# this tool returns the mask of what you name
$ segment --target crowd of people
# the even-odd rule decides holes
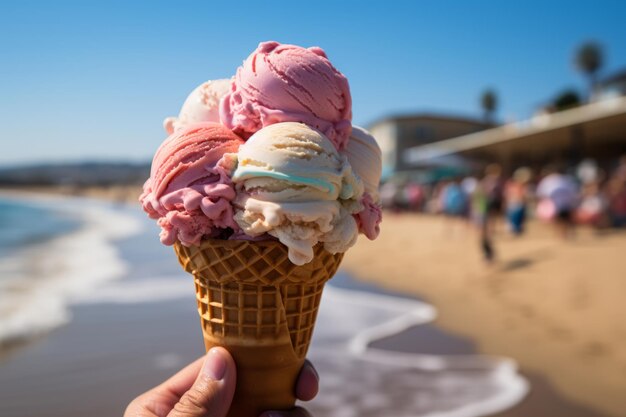
[[[538,170],[520,166],[507,176],[500,165],[492,164],[487,166],[481,176],[474,175],[451,177],[430,183],[407,181],[401,184],[393,181],[386,182],[381,188],[381,197],[384,207],[396,211],[411,211],[441,214],[451,218],[461,219],[477,226],[480,233],[482,250],[486,261],[493,261],[495,254],[492,242],[495,222],[504,217],[510,232],[516,236],[523,235],[527,218],[532,217],[553,224],[558,235],[565,239],[572,236],[577,225],[585,225],[598,229],[626,227],[626,154],[613,166],[599,166],[595,161],[587,159],[577,164],[563,168],[556,165],[550,165]]]

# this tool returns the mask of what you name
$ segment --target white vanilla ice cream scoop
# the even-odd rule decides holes
[[[346,148],[343,152],[347,157],[351,165],[353,170],[363,181],[365,192],[369,193],[375,201],[379,200],[378,194],[379,185],[382,172],[382,155],[381,150],[374,137],[366,130],[357,126],[353,126],[351,135]]]
[[[313,257],[313,247],[320,242],[324,244],[325,249],[332,253],[344,252],[355,243],[358,233],[358,228],[353,215],[363,209],[360,200],[363,194],[363,185],[359,177],[354,174],[346,156],[340,155],[328,138],[318,131],[301,123],[287,122],[267,126],[250,137],[246,143],[239,148],[237,168],[233,174],[233,180],[239,193],[235,201],[235,220],[246,235],[254,237],[267,233],[277,238],[288,247],[290,260],[295,264],[300,265],[310,262]]]
[[[168,135],[189,125],[199,122],[209,122],[220,123],[219,112],[219,105],[220,99],[230,91],[232,79],[219,79],[206,81],[194,89],[189,95],[182,106],[178,117],[168,117],[164,120],[163,125],[165,130]]]
[[[354,171],[363,181],[365,191],[361,202],[362,206],[362,210],[355,215],[359,231],[365,235],[368,239],[373,240],[377,238],[380,232],[380,224],[382,220],[382,209],[379,196],[379,184],[382,173],[382,152],[375,139],[368,131],[357,126],[353,126],[350,138],[343,153],[348,159]]]

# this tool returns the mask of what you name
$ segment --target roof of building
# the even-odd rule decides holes
[[[376,125],[386,122],[390,122],[422,120],[453,121],[470,124],[476,126],[487,128],[495,126],[495,124],[478,119],[465,116],[461,116],[449,114],[434,113],[426,112],[421,112],[415,113],[394,114],[377,119],[372,122],[367,124],[368,129]]]
[[[626,123],[626,97],[617,97],[585,105],[569,110],[548,114],[538,115],[528,120],[504,125],[494,128],[466,135],[412,148],[405,151],[404,158],[407,163],[418,165],[426,161],[457,153],[465,153],[481,149],[491,149],[493,153],[500,156],[514,152],[548,152],[567,145],[572,127],[583,127],[588,138],[597,144],[625,140],[624,127]]]

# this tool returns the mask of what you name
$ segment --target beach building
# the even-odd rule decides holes
[[[392,116],[381,119],[369,125],[368,128],[377,140],[382,150],[383,168],[383,178],[387,178],[392,175],[400,172],[413,170],[413,166],[403,156],[408,149],[437,143],[450,138],[476,133],[494,126],[481,120],[440,114],[418,113],[418,114],[400,115]]]
[[[610,163],[626,152],[626,90],[626,73],[597,88],[595,98],[590,103],[567,110],[551,113],[545,112],[538,114],[527,120],[507,124],[428,144],[422,144],[406,149],[402,156],[402,166],[417,170],[437,163],[444,164],[450,161],[469,161],[479,166],[493,162],[498,162],[508,169],[523,165],[537,167],[556,162],[567,164],[577,163],[583,158],[591,158],[601,163]]]

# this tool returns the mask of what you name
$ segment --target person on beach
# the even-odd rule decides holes
[[[485,169],[485,174],[482,180],[480,180],[472,197],[472,212],[480,232],[480,245],[484,258],[487,263],[492,263],[495,258],[495,251],[493,245],[493,237],[498,219],[502,212],[504,197],[504,182],[500,165],[496,164],[490,164]]]
[[[605,194],[607,199],[608,209],[608,214],[609,222],[612,227],[618,228],[626,226],[626,155],[622,155],[618,161],[618,165],[611,175],[606,185]]]
[[[421,185],[413,181],[409,181],[405,186],[404,191],[408,205],[408,210],[415,212],[421,212],[424,195],[423,189]]]
[[[474,192],[471,199],[471,216],[479,232],[480,242],[480,246],[484,259],[487,263],[491,263],[494,259],[495,255],[491,238],[490,230],[488,224],[488,215],[487,196],[483,189],[479,183]]]
[[[605,196],[601,191],[600,183],[597,181],[595,182],[589,182],[583,185],[581,195],[581,200],[580,204],[576,210],[574,215],[576,223],[590,226],[597,229],[603,228],[609,223],[607,210],[608,206],[608,202]]]
[[[467,202],[467,196],[462,188],[458,179],[452,179],[445,187],[442,191],[443,208],[443,212],[450,217],[466,217],[468,207]]]
[[[128,406],[123,417],[225,417],[230,407],[235,390],[236,378],[236,367],[232,356],[223,348],[218,347],[212,349],[202,358],[195,361],[161,384],[134,399]],[[300,373],[295,389],[296,396],[299,400],[308,401],[314,398],[317,394],[319,386],[318,375],[311,363],[306,361]],[[269,411],[262,413],[260,417],[311,417],[307,411],[299,406],[289,411]]]
[[[522,167],[515,170],[511,179],[505,184],[504,196],[506,208],[506,217],[511,231],[513,235],[518,236],[522,234],[524,230],[524,226],[526,219],[526,213],[530,195],[529,184],[532,177],[532,171],[528,168]]]
[[[557,233],[565,239],[573,236],[575,229],[573,215],[578,203],[578,186],[572,177],[562,173],[555,167],[547,167],[545,171],[546,175],[538,184],[536,194],[541,201],[539,202],[545,206],[550,205],[554,214],[555,225]]]
[[[473,195],[477,188],[478,184],[478,180],[476,177],[472,176],[466,176],[466,177],[462,179],[460,184],[462,189],[468,197],[474,196]]]
[[[614,175],[609,181],[607,185],[607,189],[606,193],[608,201],[608,213],[611,226],[617,228],[626,227],[626,174],[623,178],[618,175]]]
[[[442,212],[447,218],[446,222],[448,227],[447,235],[453,234],[456,223],[466,222],[469,209],[468,197],[462,187],[458,178],[453,178],[442,188],[440,197]]]
[[[504,186],[505,182],[502,173],[502,169],[500,165],[495,163],[488,165],[485,169],[485,174],[481,182],[481,186],[487,200],[487,214],[490,222],[494,224],[498,217],[502,214],[504,202]]]

